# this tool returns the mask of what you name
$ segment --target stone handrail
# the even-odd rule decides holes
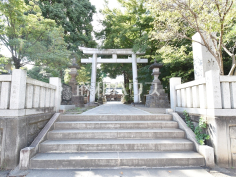
[[[58,102],[60,105],[61,82],[59,78],[50,78],[50,84],[46,83],[27,77],[26,71],[18,69],[14,69],[11,75],[0,75],[0,116],[21,116],[35,114],[43,113],[47,112],[58,111],[59,107]]]
[[[214,116],[218,115],[219,116],[231,116],[236,114],[236,76],[220,76],[219,71],[213,70],[206,72],[206,76],[207,77],[182,84],[181,83],[181,78],[170,78],[170,91],[171,107],[174,111],[181,112],[185,110],[190,113],[197,114],[201,114]]]

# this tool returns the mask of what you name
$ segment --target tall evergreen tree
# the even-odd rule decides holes
[[[92,33],[93,29],[92,24],[91,25],[93,15],[95,12],[95,7],[88,1],[90,0],[40,0],[39,3],[39,7],[41,8],[42,14],[45,18],[54,19],[58,26],[62,26],[64,29],[65,38],[64,36],[65,41],[68,45],[68,49],[75,52],[81,56],[81,52],[78,50],[78,46],[92,47],[96,47],[96,43],[92,38]]]

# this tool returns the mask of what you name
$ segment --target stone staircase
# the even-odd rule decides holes
[[[30,160],[30,169],[68,169],[91,168],[133,167],[163,167],[204,166],[205,162],[204,158],[194,150],[194,144],[190,141],[186,139],[184,131],[178,129],[178,123],[172,120],[172,115],[165,114],[159,115],[61,115],[59,119],[54,125],[54,130],[47,133],[47,140],[41,143],[39,147],[39,153]]]

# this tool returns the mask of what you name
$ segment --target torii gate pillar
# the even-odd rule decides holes
[[[92,63],[92,68],[91,77],[91,81],[90,96],[90,103],[94,103],[95,102],[96,88],[96,82],[97,66],[97,54],[93,54]]]
[[[139,103],[139,94],[138,87],[138,83],[137,76],[138,78],[137,71],[137,61],[136,54],[132,54],[132,67],[133,79],[133,83],[134,99],[134,103]]]

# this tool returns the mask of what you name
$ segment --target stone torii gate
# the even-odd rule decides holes
[[[137,78],[138,77],[137,72],[137,63],[148,63],[148,59],[143,59],[137,58],[137,55],[142,55],[146,53],[144,53],[139,52],[135,53],[130,49],[101,49],[91,48],[79,47],[79,50],[83,51],[84,54],[93,55],[93,58],[89,57],[89,59],[81,59],[81,63],[92,63],[91,82],[90,101],[90,103],[94,103],[95,101],[96,87],[96,80],[97,64],[106,63],[132,63],[133,81],[134,101],[136,103],[140,102],[139,101],[138,81]],[[128,59],[121,59],[117,58],[117,55],[132,55],[132,57],[128,57]],[[112,55],[112,58],[106,59],[102,59],[101,57],[97,57],[97,55]]]

